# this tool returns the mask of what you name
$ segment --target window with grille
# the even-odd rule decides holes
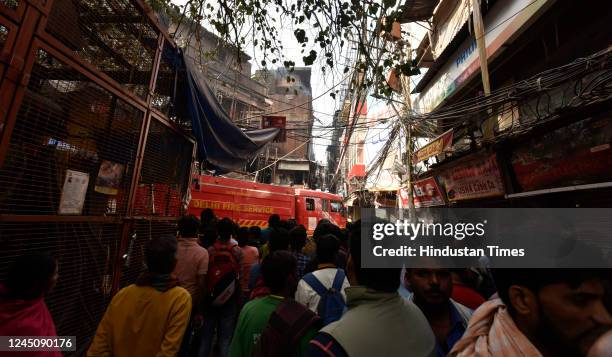
[[[314,198],[306,198],[305,203],[306,201],[306,210],[310,211],[314,211],[315,209],[315,202]]]
[[[78,71],[40,50],[37,55],[22,105],[19,110],[4,164],[0,169],[0,213],[57,215],[64,183],[68,169],[88,175],[89,179],[82,214],[87,215],[123,214],[126,210],[127,200],[140,133],[140,126],[143,114],[90,80]],[[105,171],[112,165],[111,174]]]
[[[148,91],[158,37],[158,33],[150,23],[148,17],[129,0],[54,0],[47,24],[46,30],[53,35],[82,58],[140,97],[145,99]]]
[[[338,201],[332,201],[331,204],[331,212],[341,212],[342,207],[342,203]]]
[[[327,212],[329,209],[329,200],[327,199],[322,199],[322,211]]]

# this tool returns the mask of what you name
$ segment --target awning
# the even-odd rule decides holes
[[[198,70],[194,60],[186,56],[181,51],[180,55],[186,71],[186,80],[185,89],[187,105],[192,124],[192,132],[197,142],[198,148],[198,159],[202,162],[204,161],[222,170],[229,171],[241,169],[269,143],[275,138],[280,130],[279,128],[270,128],[247,131],[243,131],[235,125],[217,100],[205,79],[205,75]]]
[[[351,167],[351,168],[348,174],[347,175],[347,180],[349,180],[349,181],[354,177],[364,177],[365,175],[365,164],[356,164]]]
[[[518,198],[529,197],[547,194],[554,193],[574,191],[589,190],[594,189],[607,188],[612,187],[612,182],[601,182],[603,183],[587,184],[570,186],[553,188],[537,190],[518,193],[512,194],[506,194],[505,197],[509,199],[514,198]]]
[[[402,6],[403,12],[403,16],[399,20],[399,22],[404,23],[418,21],[423,21],[427,20],[432,17],[434,11],[440,0],[406,0]]]

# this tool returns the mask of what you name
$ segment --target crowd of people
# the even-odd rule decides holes
[[[612,303],[610,270],[598,269],[444,269],[431,262],[418,269],[366,268],[361,265],[361,223],[357,222],[342,229],[326,220],[321,220],[310,238],[302,225],[272,214],[267,228],[240,227],[228,218],[217,218],[211,210],[204,210],[201,217],[185,216],[178,221],[177,235],[152,236],[145,249],[147,270],[134,283],[120,290],[112,299],[99,325],[87,352],[87,356],[196,356],[200,357],[301,356],[323,357],[400,356],[586,356],[591,357],[612,356]],[[21,257],[11,266],[6,282],[0,286],[0,335],[52,336],[57,333],[43,299],[58,278],[57,262],[47,254],[36,253]],[[47,355],[58,356],[59,352],[50,351]]]

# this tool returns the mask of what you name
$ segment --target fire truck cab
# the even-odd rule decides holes
[[[319,220],[326,218],[343,229],[346,225],[346,216],[341,197],[337,195],[318,191],[250,182],[234,179],[200,175],[193,176],[191,188],[191,199],[187,212],[199,217],[202,211],[207,208],[211,208],[217,217],[228,217],[241,226],[254,226],[267,227],[269,215],[277,214],[283,219],[295,218],[298,224],[303,224],[307,229],[309,235],[313,233]]]
[[[346,224],[346,213],[340,195],[305,189],[295,189],[296,215],[296,220],[307,228],[308,233],[312,234],[317,225],[318,221],[322,219],[327,219],[341,228],[345,228]]]

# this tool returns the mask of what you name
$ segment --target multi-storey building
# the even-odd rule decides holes
[[[315,164],[311,137],[314,118],[312,104],[311,67],[296,67],[291,73],[283,68],[257,71],[255,77],[267,87],[269,96],[273,104],[268,109],[268,114],[281,119],[284,132],[276,141],[268,146],[265,153],[261,155],[261,167],[272,165],[268,171],[262,175],[262,181],[283,185],[302,185],[312,188],[320,188],[320,178]]]
[[[610,71],[609,36],[610,11],[606,2],[582,2],[543,0],[502,0],[482,2],[481,9],[484,27],[482,48],[486,50],[491,95],[486,95],[483,84],[478,42],[473,29],[472,1],[441,0],[429,19],[430,31],[415,45],[417,62],[426,72],[413,90],[413,108],[417,111],[412,117],[417,122],[425,120],[436,123],[438,137],[432,136],[431,143],[416,152],[414,159],[429,167],[414,183],[415,192],[422,192],[419,186],[436,184],[435,197],[425,194],[418,203],[422,205],[433,203],[460,206],[515,206],[530,205],[567,207],[609,205],[612,201],[612,149],[612,125],[608,76]]]

